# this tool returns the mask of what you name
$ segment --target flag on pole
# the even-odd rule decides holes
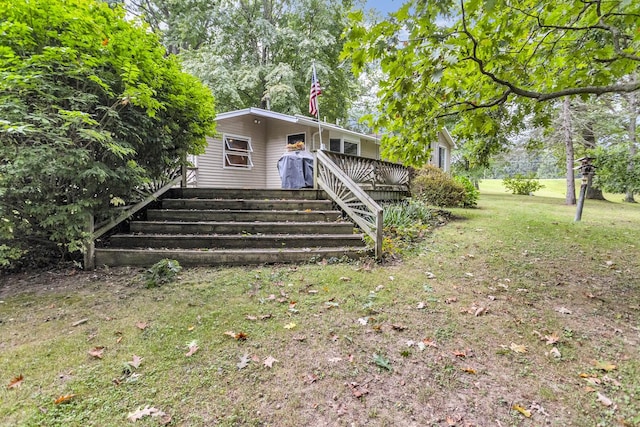
[[[310,92],[309,103],[309,112],[310,114],[319,118],[318,101],[318,96],[322,93],[320,85],[316,75],[315,64],[312,67],[312,75]]]

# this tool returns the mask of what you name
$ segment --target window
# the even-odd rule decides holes
[[[339,138],[330,138],[329,143],[329,150],[333,152],[342,153],[355,156],[359,155],[359,143],[355,142],[347,141],[343,139]]]
[[[446,171],[446,147],[440,146],[438,148],[438,167],[441,169]]]
[[[223,137],[223,146],[224,168],[239,168],[250,169],[253,165],[251,158],[252,148],[250,139],[251,138],[224,134]]]
[[[287,135],[287,144],[293,144],[297,142],[302,141],[303,143],[307,142],[305,140],[305,133],[301,133],[299,134],[295,134]]]

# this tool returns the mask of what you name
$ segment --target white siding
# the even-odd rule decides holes
[[[313,130],[306,126],[287,122],[271,120],[269,125],[266,137],[267,144],[266,155],[266,188],[273,189],[281,188],[281,181],[277,167],[278,161],[282,155],[286,152],[287,136],[291,134],[305,133],[305,145],[307,150],[311,151],[311,141]]]
[[[266,170],[266,151],[265,142],[263,137],[266,121],[262,119],[258,125],[250,115],[231,119],[222,120],[217,123],[217,131],[220,135],[215,138],[208,138],[208,145],[203,155],[198,156],[197,187],[243,188],[265,188]],[[222,136],[225,132],[240,136],[250,137],[253,150],[251,157],[253,164],[252,169],[232,168],[223,168],[223,157]]]

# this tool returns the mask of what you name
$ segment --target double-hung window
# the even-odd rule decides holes
[[[224,134],[223,137],[223,148],[224,168],[235,168],[250,169],[253,165],[251,158],[251,153],[253,152],[251,144],[251,138],[236,135]]]
[[[348,141],[342,138],[330,138],[329,145],[329,151],[335,152],[342,153],[355,156],[359,155],[359,143],[355,142]]]

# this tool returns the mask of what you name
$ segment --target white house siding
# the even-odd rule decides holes
[[[217,131],[219,135],[215,138],[208,138],[208,145],[203,155],[198,156],[197,187],[239,188],[264,188],[265,184],[267,164],[266,159],[266,148],[262,136],[267,120],[261,120],[259,124],[254,123],[254,118],[250,116],[244,116],[231,119],[220,120],[217,124]],[[223,157],[222,134],[227,133],[241,136],[250,137],[253,150],[251,157],[254,166],[250,169],[234,168],[223,168]]]
[[[362,157],[374,159],[380,159],[379,150],[379,145],[372,141],[365,140],[361,140],[360,147],[360,156]]]
[[[287,135],[294,134],[305,133],[305,144],[308,150],[310,149],[311,135],[309,127],[298,124],[272,120],[269,125],[266,136],[266,174],[265,182],[266,188],[273,189],[281,188],[281,181],[277,167],[278,161],[282,155],[286,152],[287,139]]]

